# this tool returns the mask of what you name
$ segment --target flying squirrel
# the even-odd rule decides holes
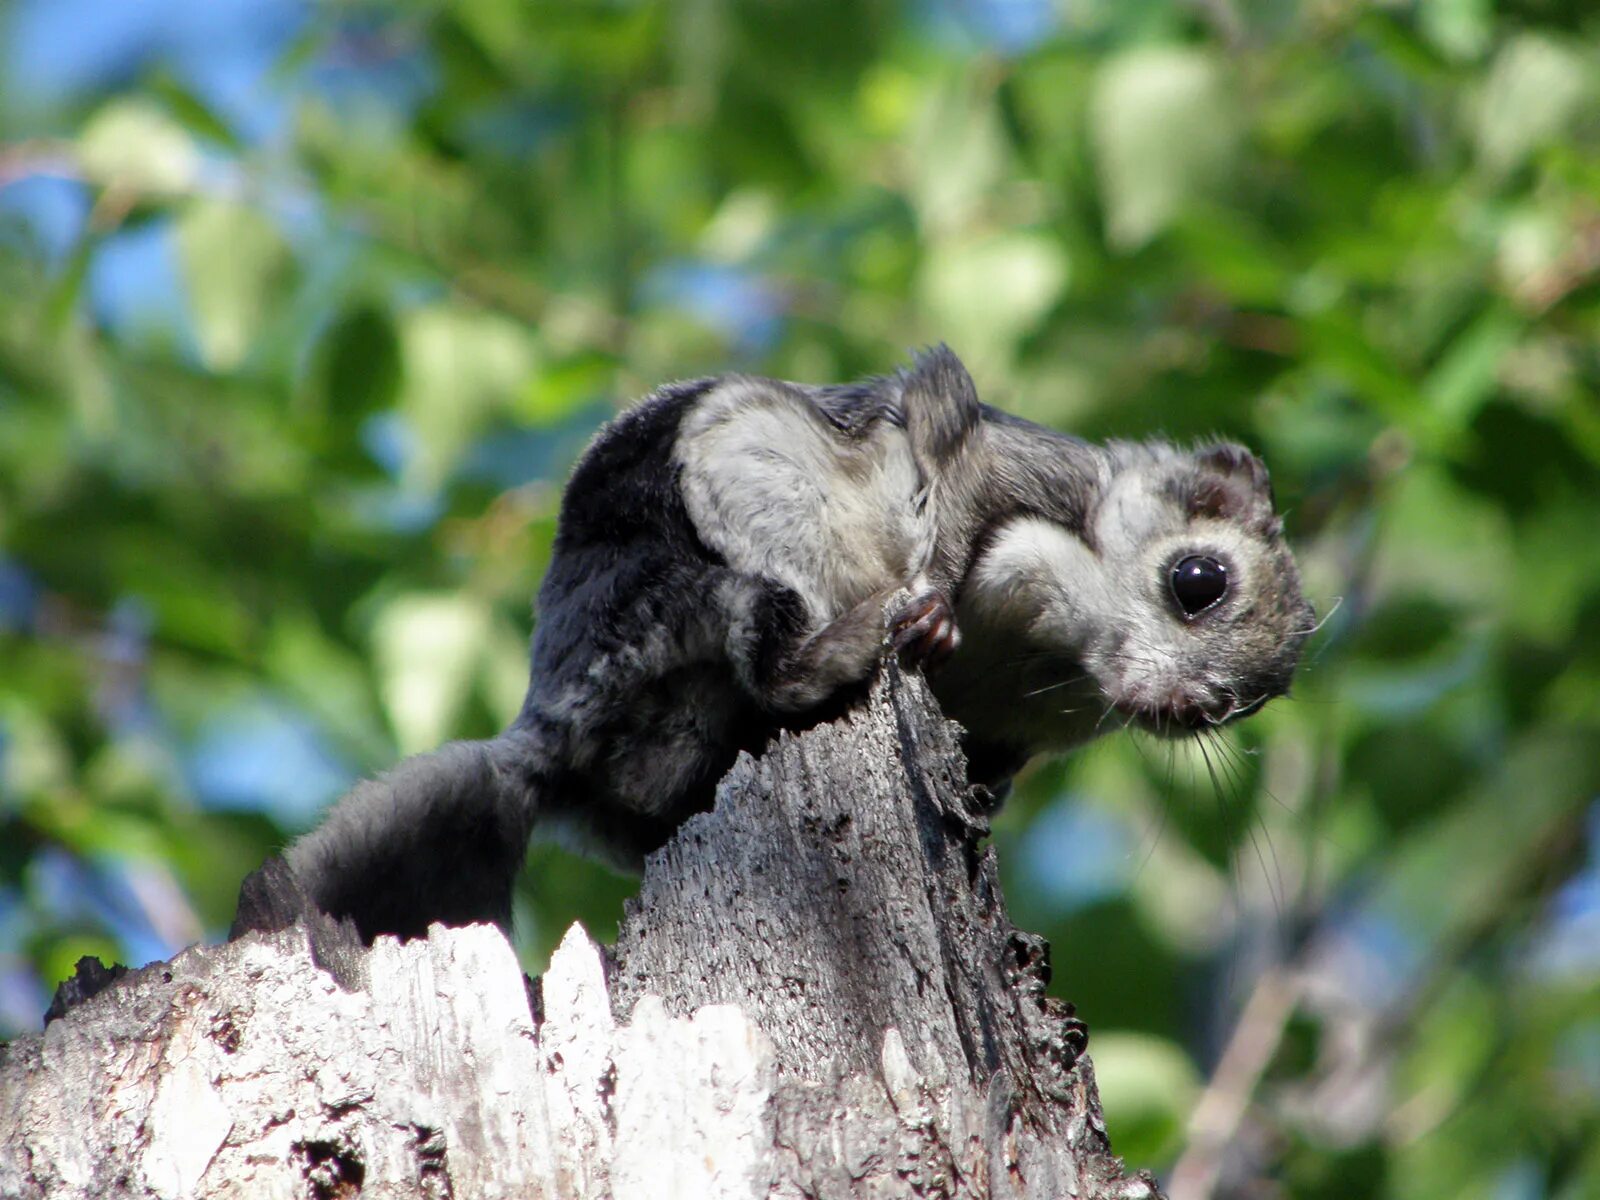
[[[538,597],[529,689],[518,717],[493,739],[453,742],[354,787],[314,829],[245,881],[234,933],[285,923],[306,906],[353,920],[362,937],[424,935],[430,922],[509,924],[513,882],[533,833],[554,833],[634,870],[690,815],[709,807],[716,784],[742,750],[758,752],[780,728],[807,725],[872,674],[888,639],[907,661],[927,667],[940,706],[964,727],[972,781],[998,789],[1035,753],[1066,750],[1128,723],[1175,737],[1241,718],[1286,691],[1312,620],[1261,461],[1226,441],[1186,451],[1164,441],[1087,443],[981,404],[966,368],[941,345],[892,376],[820,387],[734,374],[662,387],[605,426],[581,458],[564,493],[552,556]]]

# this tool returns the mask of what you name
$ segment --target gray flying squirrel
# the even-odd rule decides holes
[[[965,727],[972,780],[998,788],[1034,753],[1069,748],[1129,722],[1171,736],[1224,724],[1285,692],[1312,621],[1261,462],[1228,442],[1185,451],[1163,442],[1090,444],[981,405],[965,367],[941,346],[896,375],[843,386],[809,386],[738,375],[664,386],[606,426],[583,455],[564,494],[554,550],[538,599],[529,688],[520,716],[501,735],[411,758],[340,800],[321,825],[245,881],[234,931],[278,927],[309,907],[352,920],[363,937],[424,935],[429,923],[509,922],[513,880],[535,830],[563,835],[635,870],[690,814],[704,809],[740,750],[758,751],[778,729],[814,723],[873,673],[887,637],[909,661],[927,666],[941,707]]]

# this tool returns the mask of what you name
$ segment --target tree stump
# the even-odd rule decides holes
[[[889,661],[864,704],[834,722],[776,740],[760,758],[743,757],[720,786],[714,810],[691,819],[651,862],[610,955],[575,926],[531,989],[497,928],[433,929],[428,939],[331,948],[328,930],[293,929],[200,948],[113,980],[39,1034],[0,1050],[0,1197],[497,1197],[601,1198],[1156,1197],[1148,1175],[1126,1175],[1108,1147],[1081,1024],[1044,990],[1049,970],[1044,942],[1011,926],[1000,893],[982,793],[967,787],[957,738],[920,679]]]

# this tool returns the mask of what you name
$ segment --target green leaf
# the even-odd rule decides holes
[[[1483,314],[1455,338],[1423,382],[1422,391],[1434,427],[1448,435],[1460,434],[1494,392],[1501,362],[1523,333],[1524,322],[1507,309],[1495,307]]]
[[[405,381],[399,404],[415,433],[418,450],[407,463],[407,485],[431,491],[444,483],[462,453],[494,413],[507,410],[523,391],[537,363],[532,338],[520,324],[497,314],[450,304],[441,304],[413,310],[403,317],[400,336]]]
[[[273,224],[263,214],[240,205],[212,200],[196,200],[178,218],[176,236],[187,283],[197,340],[203,360],[214,370],[225,371],[237,367],[249,351],[276,298],[274,293],[289,264],[288,250]]]
[[[926,88],[920,111],[914,122],[909,144],[911,177],[908,189],[922,228],[932,234],[956,230],[967,224],[978,208],[990,198],[1007,165],[1004,136],[997,108],[987,99],[976,101],[969,91],[957,84]]]
[[[164,194],[179,194],[192,188],[199,170],[200,156],[189,134],[158,106],[144,99],[127,98],[110,102],[90,119],[78,136],[79,160],[86,174],[94,181],[103,185]]]
[[[216,143],[230,151],[239,153],[243,148],[238,138],[224,120],[194,92],[168,73],[162,72],[151,80],[148,86],[152,94],[163,101],[168,111],[190,132],[196,136]]]
[[[1353,387],[1375,411],[1408,428],[1416,426],[1420,407],[1413,382],[1381,348],[1342,310],[1332,310],[1302,320],[1300,326],[1317,363]]]
[[[372,634],[382,695],[402,752],[415,753],[436,747],[448,738],[471,689],[491,633],[491,613],[485,605],[469,595],[458,593],[426,594],[415,593],[391,601],[379,615]]]
[[[1595,65],[1562,43],[1543,35],[1523,34],[1509,41],[1497,55],[1479,103],[1477,145],[1480,162],[1492,174],[1502,174],[1518,166],[1536,149],[1562,132],[1578,113],[1585,100],[1595,94]]]
[[[1211,192],[1230,174],[1240,134],[1238,119],[1221,71],[1208,52],[1194,47],[1143,47],[1115,57],[1102,66],[1095,82],[1089,116],[1109,241],[1122,251],[1136,250],[1168,227],[1194,197]]]
[[[936,243],[926,257],[919,289],[936,327],[943,330],[975,362],[1007,363],[1017,341],[1032,329],[1059,299],[1069,279],[1069,262],[1058,240],[1041,233],[1018,231],[971,239],[957,239]]]
[[[46,323],[51,329],[59,330],[64,327],[73,313],[77,311],[84,284],[91,266],[96,239],[92,235],[79,238],[67,262],[42,306]]]
[[[314,384],[325,413],[336,428],[353,431],[367,414],[392,404],[402,383],[400,340],[387,310],[368,304],[362,304],[343,313],[323,335],[317,346]]]
[[[1474,60],[1480,57],[1490,44],[1493,33],[1493,0],[1422,0],[1418,7],[1418,23],[1423,36],[1441,53],[1456,61]]]

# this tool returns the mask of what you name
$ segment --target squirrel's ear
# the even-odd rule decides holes
[[[1213,471],[1220,475],[1246,482],[1255,490],[1270,494],[1270,478],[1265,464],[1246,448],[1236,443],[1220,442],[1200,449],[1196,455],[1200,465]]]
[[[903,388],[901,406],[906,425],[912,434],[913,444],[927,461],[940,462],[948,458],[982,422],[982,411],[975,385],[965,366],[948,346],[941,343],[919,353],[909,368],[901,374]]]
[[[976,387],[966,367],[948,345],[941,342],[923,349],[916,354],[905,378],[907,390],[916,389],[947,398],[947,402],[962,406],[976,406],[978,402]]]
[[[1202,470],[1190,486],[1185,501],[1190,516],[1215,518],[1242,522],[1257,528],[1265,536],[1272,536],[1281,531],[1268,472],[1264,463],[1247,449],[1235,443],[1217,443],[1196,451],[1196,462]]]

